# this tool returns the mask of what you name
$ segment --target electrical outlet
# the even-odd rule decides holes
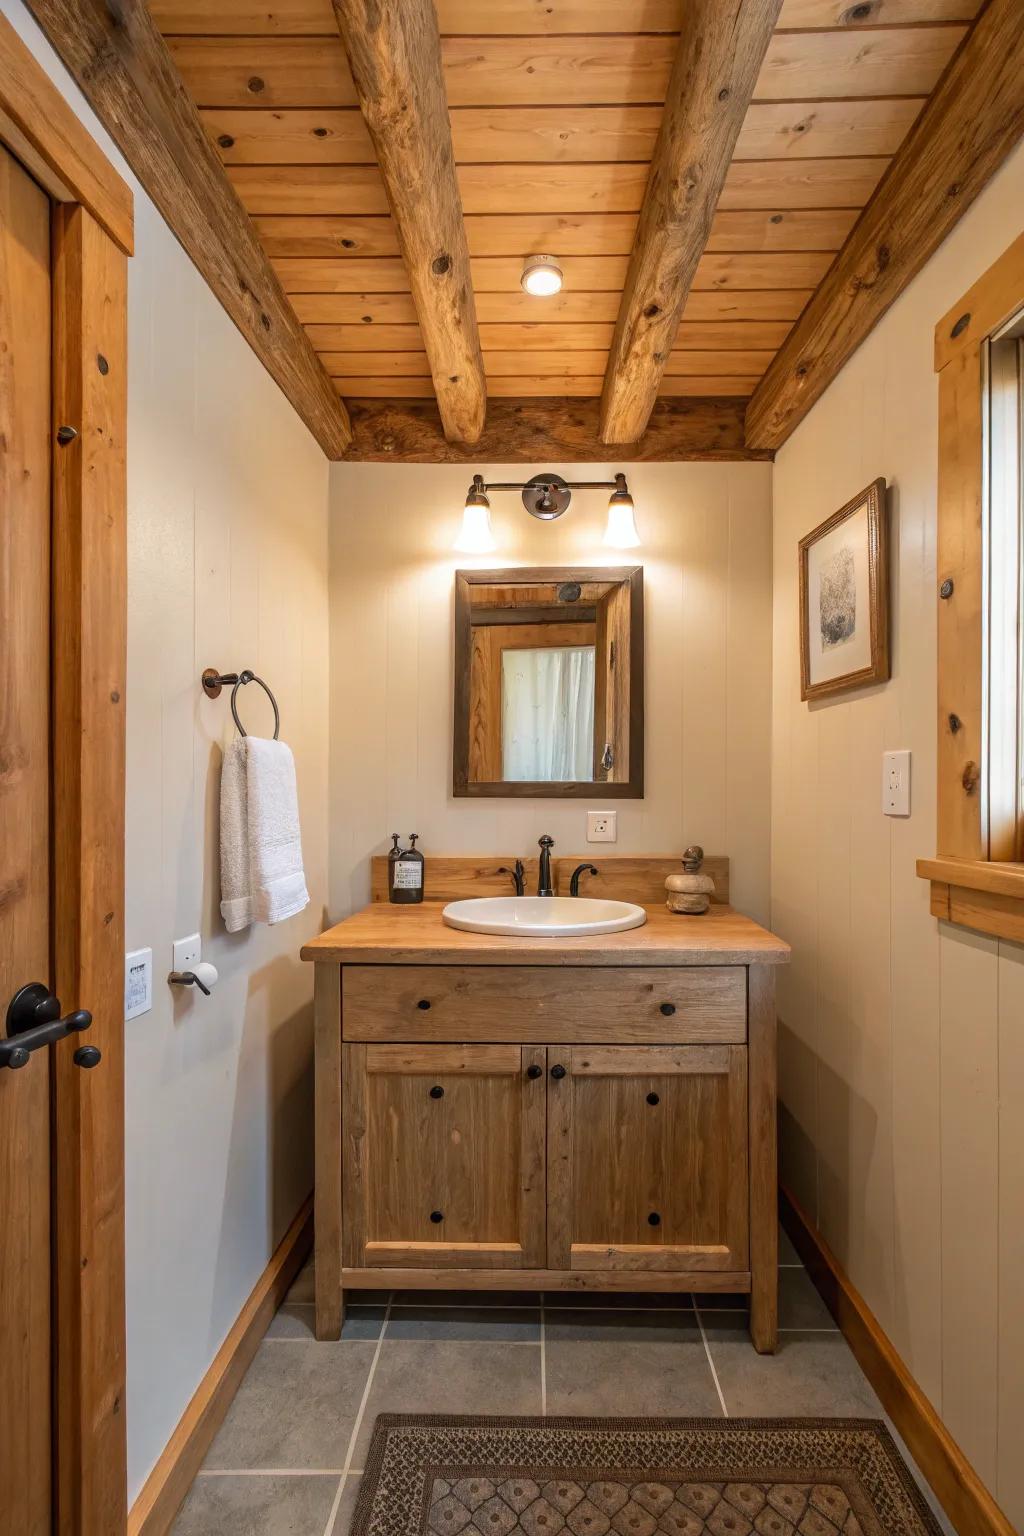
[[[193,970],[201,960],[202,956],[201,936],[198,932],[173,942],[173,964],[172,969],[179,972]]]
[[[910,817],[910,765],[911,755],[908,749],[883,753],[883,780],[882,793],[883,813],[888,816]]]
[[[587,842],[607,842],[614,843],[617,839],[617,811],[587,811]]]
[[[128,1021],[150,1010],[152,1006],[152,950],[147,948],[127,953],[125,959],[124,1018]]]

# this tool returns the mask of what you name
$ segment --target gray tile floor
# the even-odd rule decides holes
[[[173,1536],[347,1536],[375,1416],[386,1411],[512,1414],[769,1416],[796,1415],[885,1417],[884,1412],[784,1235],[780,1247],[780,1349],[774,1357],[758,1356],[750,1343],[742,1297],[366,1292],[348,1310],[341,1342],[317,1343],[313,1335],[312,1270],[304,1269],[272,1323],[173,1528]]]

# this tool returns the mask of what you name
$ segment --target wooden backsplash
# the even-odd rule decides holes
[[[552,859],[557,894],[568,894],[571,874],[580,863],[591,861],[598,868],[599,874],[581,876],[580,895],[632,901],[646,905],[658,905],[665,901],[665,876],[683,872],[680,856],[612,856],[588,853]],[[463,898],[514,894],[511,875],[499,873],[500,868],[513,869],[516,855],[485,857],[426,856],[425,866],[425,896],[431,900],[451,901]],[[722,856],[706,856],[701,871],[715,879],[714,902],[729,904],[729,858]],[[371,901],[388,902],[387,856],[372,857]],[[527,895],[537,892],[538,858],[523,859]]]

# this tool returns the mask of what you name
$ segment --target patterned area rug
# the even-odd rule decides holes
[[[377,1417],[351,1536],[621,1536],[872,1536],[938,1536],[938,1528],[882,1422],[871,1420],[761,1419],[743,1420],[661,1419],[485,1418],[385,1415]]]

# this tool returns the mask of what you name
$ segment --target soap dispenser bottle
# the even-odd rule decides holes
[[[397,835],[393,851],[398,853],[393,862],[389,853],[389,881],[391,902],[397,904],[409,904],[422,902],[424,893],[424,855],[415,847],[419,834],[411,834],[411,847],[406,850],[398,850]]]

